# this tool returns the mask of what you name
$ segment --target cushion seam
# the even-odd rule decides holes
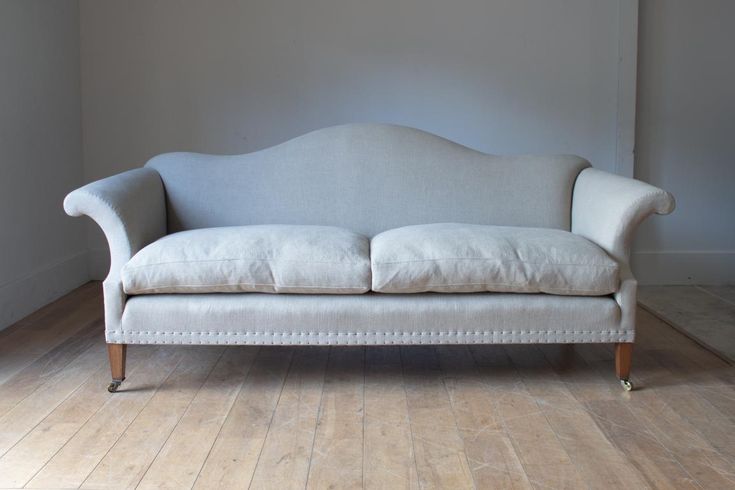
[[[161,262],[149,264],[137,265],[130,265],[126,264],[123,268],[130,269],[135,269],[173,264],[190,263],[228,262],[233,261],[248,261],[271,262],[290,262],[309,263],[322,264],[345,265],[353,265],[362,266],[366,263],[354,262],[318,261],[299,259],[280,259],[258,258],[247,258],[206,259],[196,260],[185,260],[165,262]]]
[[[250,286],[254,287],[263,286],[267,286],[281,288],[299,288],[322,289],[344,289],[369,290],[369,286],[322,286],[300,285],[277,285],[273,283],[218,283],[216,284],[204,284],[200,285],[186,284],[182,284],[163,286],[159,286],[144,288],[135,288],[134,291],[141,291],[184,288],[200,288],[213,287],[236,286]],[[134,294],[136,293],[131,293],[126,291],[127,294]]]
[[[601,264],[583,264],[565,263],[545,262],[537,263],[520,260],[496,258],[474,258],[453,257],[449,258],[440,258],[418,259],[395,261],[383,262],[371,261],[371,265],[376,266],[420,262],[431,262],[451,260],[464,261],[462,260],[473,261],[478,261],[509,262],[543,266],[543,265],[556,266],[590,267],[595,268],[619,268],[618,264],[607,265]]]
[[[413,290],[417,288],[446,287],[473,286],[497,287],[498,286],[519,286],[515,283],[486,283],[439,283],[402,288],[396,287],[391,287],[388,285],[379,286],[379,289],[384,289],[390,291],[402,291]],[[600,294],[601,295],[610,294],[618,290],[587,289],[563,288],[543,288],[547,291],[580,292],[580,293],[585,292],[589,293],[594,292],[606,291]],[[537,288],[530,292],[534,292],[536,291],[543,292],[542,289],[537,287]],[[490,292],[504,292],[502,291],[487,291]],[[374,291],[379,292],[379,290],[373,289]]]

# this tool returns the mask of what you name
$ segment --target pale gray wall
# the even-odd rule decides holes
[[[262,148],[315,128],[351,121],[387,121],[419,127],[489,152],[575,152],[610,170],[614,168],[617,67],[617,2],[606,0],[518,0],[392,1],[324,0],[304,3],[295,0],[114,2],[110,0],[82,0],[80,10],[75,0],[3,0],[0,4],[0,238],[0,328],[87,280],[84,225],[63,215],[60,204],[65,193],[81,183],[140,165],[153,154],[174,150],[233,153]],[[646,223],[636,246],[636,269],[645,282],[732,282],[735,275],[735,48],[735,33],[729,24],[735,16],[735,3],[728,0],[647,0],[641,1],[636,175],[674,192],[680,205],[674,215]],[[91,237],[96,277],[100,277],[106,252],[98,231]],[[84,132],[84,167],[81,159],[79,41],[81,31]]]
[[[154,154],[176,150],[222,153],[240,153],[266,147],[319,127],[358,121],[383,121],[419,127],[481,150],[498,153],[578,153],[604,169],[615,168],[617,98],[618,4],[609,0],[351,0],[145,1],[81,0],[81,34],[85,178],[92,180],[141,165]],[[103,276],[106,244],[95,229],[92,242],[97,259],[93,271]]]
[[[64,195],[82,182],[79,59],[79,15],[77,2],[73,0],[1,0],[0,5],[0,322],[0,329],[88,280],[84,227],[64,214],[61,205]]]
[[[735,30],[732,25],[735,14],[735,3],[731,0],[642,0],[640,12],[638,110],[636,145],[636,176],[673,192],[679,205],[673,215],[644,223],[636,248],[635,263],[638,272],[651,282],[666,283],[735,283]]]
[[[263,148],[315,128],[351,121],[386,121],[420,127],[484,151],[501,153],[528,152],[574,152],[589,158],[597,167],[614,170],[617,106],[618,0],[372,0],[348,0],[148,1],[81,0],[82,65],[85,179],[92,180],[143,164],[153,154],[174,150],[237,153]],[[680,205],[672,216],[654,218],[645,224],[635,248],[635,270],[644,283],[733,282],[735,263],[733,129],[735,31],[728,25],[735,12],[734,1],[645,0],[641,1],[637,138],[637,176],[674,192]],[[98,230],[92,230],[93,270],[97,278],[105,274],[106,246]]]

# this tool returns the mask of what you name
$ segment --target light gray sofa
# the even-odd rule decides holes
[[[636,283],[629,266],[630,244],[637,225],[651,213],[668,214],[675,207],[671,194],[642,182],[593,169],[586,160],[575,156],[497,156],[484,154],[418,130],[391,125],[357,124],[321,129],[266,150],[235,157],[174,153],[156,156],[143,167],[91,183],[69,194],[63,204],[68,215],[90,215],[107,234],[112,264],[104,285],[105,321],[113,381],[109,389],[115,391],[124,378],[126,344],[354,345],[369,344],[616,343],[616,373],[628,390],[631,352],[635,334]]]

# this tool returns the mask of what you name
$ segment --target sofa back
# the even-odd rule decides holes
[[[576,177],[590,163],[577,156],[499,156],[484,154],[423,131],[399,126],[376,124],[350,124],[315,131],[270,148],[253,153],[233,156],[217,156],[187,153],[169,153],[152,158],[146,165],[160,172],[166,190],[169,232],[208,227],[255,224],[307,224],[340,226],[371,236],[388,229],[406,225],[445,222],[456,222],[570,229],[572,191]]]

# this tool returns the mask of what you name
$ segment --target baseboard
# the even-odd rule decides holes
[[[90,249],[88,253],[88,265],[89,275],[91,280],[104,280],[109,272],[110,262],[110,254],[108,248],[97,248],[95,249]]]
[[[689,284],[710,285],[722,285],[735,284],[735,251],[692,251],[670,252],[641,251],[633,253],[631,259],[633,272],[641,285],[685,285]]]
[[[64,258],[39,268],[22,277],[0,286],[0,331],[45,305],[55,300],[74,289],[89,281],[88,264],[88,253],[84,251]]]

